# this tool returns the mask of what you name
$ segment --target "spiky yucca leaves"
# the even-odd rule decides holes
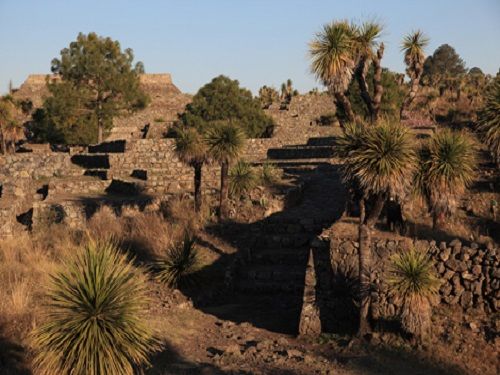
[[[346,21],[335,21],[324,25],[322,30],[316,34],[315,38],[309,43],[309,51],[311,58],[311,67],[312,73],[330,89],[334,92],[346,92],[351,79],[355,62],[354,59],[355,45],[353,37],[354,33],[352,26]]]
[[[198,252],[196,246],[196,239],[190,232],[186,231],[183,240],[173,245],[167,252],[167,253],[163,259],[157,261],[155,265],[157,272],[156,278],[170,287],[175,288],[182,285],[189,285],[194,283],[195,281],[194,273],[199,269],[199,261]]]
[[[414,143],[408,130],[401,125],[384,120],[376,126],[370,127],[363,125],[351,125],[346,128],[344,134],[338,141],[339,154],[344,157],[343,175],[345,183],[352,183],[354,180],[366,196],[381,194],[402,195],[412,182],[411,176],[414,170],[416,158],[414,148]]]
[[[230,182],[230,194],[234,196],[240,196],[245,193],[254,188],[257,182],[257,177],[253,168],[251,165],[243,160],[239,160],[231,169],[229,174]]]
[[[398,253],[392,256],[389,272],[388,282],[390,287],[391,293],[402,299],[401,322],[404,329],[413,335],[418,339],[422,339],[430,333],[431,321],[431,306],[430,299],[438,292],[439,282],[435,274],[433,265],[427,254],[412,247],[409,251]]]
[[[498,166],[500,166],[500,76],[498,75],[487,88],[485,98],[485,105],[480,113],[480,117],[478,130],[480,131],[485,142],[493,155]]]
[[[262,165],[260,177],[261,182],[265,185],[272,185],[279,181],[281,177],[281,173],[277,166],[272,163],[266,162]]]
[[[446,130],[442,130],[434,134],[420,152],[420,167],[416,175],[415,188],[425,197],[434,216],[433,227],[441,226],[445,215],[450,215],[456,207],[458,199],[473,180],[476,163],[475,147],[470,137],[463,133]]]
[[[148,353],[158,346],[144,318],[148,302],[146,280],[145,275],[133,266],[132,261],[122,254],[112,242],[90,242],[64,263],[64,267],[52,277],[52,283],[48,296],[46,323],[35,330],[33,334],[33,345],[35,349],[35,365],[42,373],[53,374],[110,375],[131,374],[136,373],[141,365],[148,364]]]

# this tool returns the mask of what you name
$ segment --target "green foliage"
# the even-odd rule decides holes
[[[383,92],[380,107],[380,113],[382,117],[395,118],[400,115],[398,114],[405,97],[405,90],[397,83],[398,74],[390,71],[385,68],[382,70],[381,83],[383,87]],[[369,118],[369,113],[362,99],[359,85],[357,80],[352,80],[348,89],[348,95],[351,102],[354,113],[362,118]],[[374,72],[373,67],[369,68],[367,76],[368,87],[371,93],[373,91],[373,76]]]
[[[270,186],[276,183],[280,180],[281,176],[281,171],[275,164],[267,162],[266,162],[262,165],[261,169],[260,178],[262,184],[266,186]]]
[[[462,194],[467,186],[472,182],[476,166],[476,162],[475,149],[472,140],[464,133],[454,132],[450,130],[443,130],[434,134],[426,145],[420,151],[420,166],[416,174],[415,187],[419,193],[423,195],[427,200],[431,208],[435,212],[445,212],[450,213],[457,203],[458,196]]]
[[[205,162],[207,158],[207,146],[203,137],[196,128],[176,128],[175,150],[180,159],[187,164],[192,165]]]
[[[17,107],[15,102],[9,94],[0,98],[0,150],[3,154],[11,149],[12,153],[15,149],[15,143],[23,136],[23,127],[16,119]]]
[[[265,85],[259,89],[259,95],[258,97],[261,103],[262,107],[262,108],[266,109],[270,107],[271,105],[279,100],[279,95],[277,90],[273,87],[269,87]]]
[[[215,78],[209,83],[202,87],[194,97],[192,102],[186,106],[186,110],[180,117],[180,121],[183,125],[196,128],[203,131],[214,121],[237,121],[242,129],[249,138],[271,137],[275,125],[273,119],[266,115],[261,108],[261,103],[259,99],[253,97],[250,91],[239,87],[239,82],[221,75]]]
[[[206,132],[205,141],[207,143],[209,155],[214,159],[220,162],[224,162],[233,160],[237,158],[243,149],[245,138],[244,134],[240,127],[230,122],[219,121],[212,123]]]
[[[39,112],[35,118],[38,125],[34,127],[35,137],[39,140],[62,143],[89,143],[102,140],[98,138],[98,130],[108,131],[113,126],[113,118],[144,108],[148,102],[148,97],[140,88],[139,75],[144,69],[141,62],[132,67],[134,57],[131,49],[126,49],[122,51],[119,43],[109,38],[103,38],[94,33],[86,35],[80,33],[75,41],[61,51],[61,58],[52,60],[51,70],[62,79],[48,82],[48,88],[51,95],[44,103],[43,110]]]
[[[184,238],[181,242],[177,243],[169,249],[164,259],[158,260],[155,265],[157,272],[156,278],[170,287],[175,288],[182,285],[192,285],[195,281],[194,273],[199,270],[200,261],[199,260],[195,237],[186,231]]]
[[[64,267],[52,277],[52,285],[48,295],[46,322],[33,332],[33,342],[35,349],[35,366],[43,371],[54,374],[87,374],[91,375],[114,374],[134,374],[141,365],[148,363],[148,353],[156,348],[157,344],[144,318],[148,301],[145,275],[133,266],[132,262],[119,252],[112,242],[91,242],[65,262]]]
[[[345,183],[354,183],[368,196],[372,194],[388,193],[400,195],[408,188],[412,181],[407,177],[412,175],[415,165],[414,141],[411,137],[408,129],[396,122],[385,120],[374,126],[368,126],[361,124],[355,125],[351,124],[347,125],[342,136],[338,140],[338,151],[340,156],[344,158],[343,175]]]
[[[355,44],[353,38],[353,27],[346,21],[334,21],[324,25],[321,31],[316,34],[314,39],[309,43],[309,52],[311,60],[311,72],[333,92],[345,92],[351,80],[355,63],[354,58]]]
[[[479,125],[478,129],[481,134],[484,141],[489,148],[495,159],[498,165],[500,165],[500,76],[497,76],[487,88],[485,96],[485,104],[480,113]]]
[[[230,183],[230,194],[233,196],[240,196],[245,193],[249,191],[256,186],[257,181],[257,177],[255,173],[254,168],[248,163],[243,160],[239,160],[231,169],[229,173]]]
[[[412,247],[410,250],[401,252],[396,254],[391,257],[391,262],[388,281],[393,293],[403,298],[418,295],[424,297],[430,297],[436,293],[438,289],[439,283],[434,271],[433,265],[427,254]]]
[[[401,46],[401,50],[404,54],[404,58],[405,62],[409,69],[414,70],[414,66],[424,63],[424,51],[425,47],[429,44],[429,39],[421,30],[417,30],[410,33],[404,37]]]
[[[462,75],[466,73],[465,63],[456,52],[454,48],[447,44],[443,44],[436,49],[432,56],[429,56],[424,62],[423,80],[434,87],[444,86],[446,88],[450,86],[450,82]]]

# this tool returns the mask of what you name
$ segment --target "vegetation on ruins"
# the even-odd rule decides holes
[[[219,197],[219,210],[218,215],[220,219],[225,219],[228,215],[228,210],[229,180],[229,167],[231,162],[238,158],[243,149],[245,138],[243,131],[233,122],[221,121],[213,123],[206,133],[206,140],[208,147],[208,154],[221,165],[220,199]]]
[[[213,121],[237,121],[240,127],[248,138],[255,138],[268,137],[272,136],[275,121],[263,112],[260,100],[254,97],[248,89],[240,88],[238,80],[234,80],[222,75],[215,78],[209,83],[200,88],[190,104],[187,105],[184,113],[180,115],[180,123],[189,127],[194,127],[203,132]]]
[[[410,79],[410,88],[401,108],[400,113],[400,118],[404,118],[404,113],[410,106],[417,94],[424,69],[425,56],[424,49],[429,44],[429,39],[422,31],[418,30],[412,32],[404,37],[401,46],[401,50],[404,54],[404,61],[407,67],[406,72]]]
[[[391,291],[396,297],[402,299],[402,305],[400,315],[402,327],[407,332],[411,334],[418,340],[425,339],[430,332],[431,326],[431,299],[438,293],[439,282],[434,270],[434,266],[426,253],[412,247],[408,250],[397,253],[392,256],[389,270],[388,281]]]
[[[416,175],[415,188],[425,198],[433,216],[433,228],[442,228],[445,218],[451,216],[457,206],[460,197],[471,183],[474,176],[476,165],[475,149],[472,140],[464,133],[455,132],[450,130],[442,130],[433,134],[428,143],[424,144],[419,154],[420,160],[420,165]]]
[[[279,181],[281,177],[281,175],[280,171],[276,165],[272,163],[266,162],[262,164],[260,171],[260,179],[262,184],[268,186],[272,185]]]
[[[279,94],[277,90],[273,87],[269,87],[265,85],[260,88],[258,93],[258,97],[261,102],[262,108],[264,109],[268,109],[271,105],[279,100]]]
[[[35,351],[35,366],[46,373],[56,374],[133,374],[142,366],[148,363],[148,354],[157,347],[157,343],[143,318],[148,301],[145,275],[133,265],[132,261],[119,252],[115,244],[111,242],[95,242],[91,241],[63,263],[64,267],[52,277],[51,287],[47,296],[48,300],[45,322],[33,332],[33,344]]]
[[[194,273],[200,269],[200,262],[196,245],[196,238],[186,229],[183,239],[170,247],[164,257],[155,263],[155,269],[157,270],[156,277],[157,279],[172,288],[176,288],[180,286],[187,286],[192,285],[195,281]]]
[[[492,154],[498,166],[500,166],[500,73],[490,84],[487,88],[485,96],[485,104],[480,113],[479,125],[478,129]]]
[[[2,154],[15,152],[15,144],[23,136],[23,128],[16,119],[15,116],[17,109],[16,105],[11,96],[7,95],[0,98],[0,151]]]
[[[342,169],[344,182],[353,190],[355,197],[358,201],[360,210],[359,233],[359,270],[360,298],[359,302],[360,314],[359,334],[362,336],[370,330],[368,319],[370,304],[371,233],[373,228],[379,217],[387,198],[401,196],[408,190],[411,183],[410,177],[415,169],[415,155],[413,142],[408,129],[395,122],[385,120],[374,126],[369,127],[363,124],[347,124],[343,135],[339,138],[338,143],[339,154],[345,160]]]
[[[208,157],[207,152],[207,146],[202,135],[196,128],[181,127],[176,129],[175,150],[181,161],[192,167],[194,171],[194,203],[196,212],[200,211],[202,200],[201,186],[202,180],[202,167],[206,162]]]
[[[46,82],[51,96],[47,98],[43,106],[34,117],[36,125],[33,129],[37,140],[61,143],[85,143],[102,142],[105,134],[113,125],[113,118],[144,108],[148,102],[148,96],[141,90],[139,82],[139,74],[144,72],[143,64],[139,62],[132,66],[134,58],[132,50],[128,48],[122,51],[119,42],[90,33],[87,35],[80,33],[75,41],[70,43],[69,47],[61,50],[61,57],[52,60],[51,71],[61,79],[56,79]]]

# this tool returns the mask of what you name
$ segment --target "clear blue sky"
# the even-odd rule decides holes
[[[359,20],[375,17],[385,24],[386,53],[382,65],[397,71],[404,71],[399,45],[402,36],[414,28],[422,28],[432,39],[427,53],[432,53],[440,44],[447,43],[454,47],[469,67],[478,66],[488,73],[496,73],[500,67],[500,0],[320,0],[187,0],[169,1],[89,0],[85,1],[61,0],[0,0],[0,92],[6,92],[10,78],[17,87],[31,73],[49,73],[50,61],[81,32],[94,32],[120,40],[122,47],[132,47],[137,59],[143,61],[148,73],[171,72],[175,84],[183,91],[192,93],[216,75],[223,74],[239,80],[241,84],[255,92],[263,84],[278,86],[289,77],[302,92],[319,85],[309,73],[307,53],[307,43],[322,24],[331,20],[345,18]]]

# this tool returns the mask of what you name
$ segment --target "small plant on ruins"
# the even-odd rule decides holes
[[[358,200],[360,209],[359,232],[359,246],[360,320],[359,333],[361,337],[369,331],[368,315],[370,307],[370,284],[371,250],[371,232],[381,213],[384,203],[389,196],[395,197],[400,196],[408,190],[412,180],[407,177],[412,175],[415,167],[415,155],[413,141],[408,129],[396,123],[385,121],[375,126],[367,126],[363,124],[347,124],[343,135],[338,140],[339,155],[345,160],[342,172],[344,181],[353,192],[353,198]]]
[[[254,168],[247,162],[243,160],[239,160],[231,169],[229,174],[230,184],[230,192],[231,196],[236,197],[240,196],[246,193],[256,186],[257,181],[257,177],[255,173]]]
[[[221,181],[220,188],[219,211],[219,219],[223,219],[227,218],[228,212],[227,204],[228,200],[229,186],[228,182],[229,168],[230,163],[239,156],[243,149],[245,138],[243,133],[237,125],[231,122],[213,122],[207,132],[206,139],[208,147],[208,152],[211,157],[220,163],[221,167]]]
[[[131,260],[119,252],[115,244],[111,242],[95,242],[91,241],[67,260],[59,272],[52,276],[52,282],[48,295],[46,322],[33,332],[33,344],[35,351],[34,365],[44,373],[55,374],[83,374],[96,375],[107,374],[116,375],[136,373],[139,368],[148,363],[148,353],[156,348],[157,344],[144,318],[148,301],[145,274],[133,266]]]
[[[391,293],[402,300],[401,318],[402,328],[419,340],[424,339],[430,333],[431,323],[431,303],[430,299],[437,293],[439,285],[432,262],[426,253],[413,248],[409,250],[392,255],[389,272],[388,281]]]
[[[500,74],[491,83],[487,88],[484,107],[480,113],[480,118],[478,130],[480,131],[484,140],[491,152],[498,166],[500,166]]]
[[[420,166],[416,174],[414,185],[420,195],[424,197],[433,216],[433,229],[442,228],[445,218],[452,215],[458,203],[460,197],[471,183],[473,179],[476,166],[476,157],[473,143],[469,136],[464,133],[455,132],[450,130],[443,130],[433,134],[429,141],[420,151]]]
[[[279,94],[277,90],[273,87],[269,87],[265,85],[259,89],[258,97],[261,102],[263,110],[264,109],[268,109],[271,105],[279,100]]]
[[[183,240],[176,243],[168,249],[167,253],[163,259],[157,261],[155,265],[157,272],[156,278],[170,287],[175,288],[181,285],[191,285],[195,282],[195,278],[194,274],[198,271],[200,262],[198,256],[195,237],[188,231],[186,231]]]
[[[275,164],[268,162],[264,162],[266,163],[263,163],[261,168],[260,179],[261,183],[265,186],[271,186],[276,183],[281,179],[281,171]]]
[[[175,145],[175,150],[180,160],[193,168],[194,172],[194,203],[196,212],[199,212],[202,204],[201,186],[202,178],[202,169],[203,165],[207,160],[207,147],[202,136],[196,128],[189,128],[185,127],[183,128],[178,128],[176,132]]]

